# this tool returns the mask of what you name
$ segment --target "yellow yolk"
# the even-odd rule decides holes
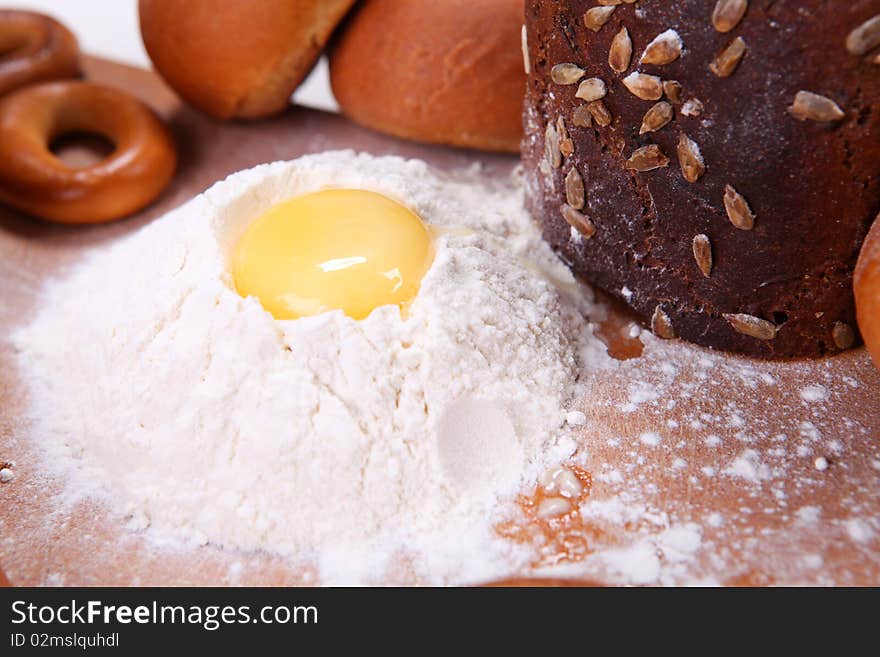
[[[363,319],[379,306],[393,304],[405,309],[417,293],[422,278],[432,262],[432,247],[429,231],[419,217],[406,207],[378,193],[351,189],[331,189],[296,197],[271,208],[250,225],[235,247],[232,260],[232,273],[236,290],[243,296],[255,296],[276,319],[293,319],[339,309],[354,319]]]

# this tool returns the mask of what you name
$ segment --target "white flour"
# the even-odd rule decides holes
[[[492,527],[512,509],[509,500],[548,467],[567,458],[574,447],[565,420],[578,371],[604,366],[608,357],[583,317],[593,311],[589,295],[554,256],[522,209],[520,192],[511,188],[492,190],[461,178],[439,177],[422,162],[334,152],[264,166],[238,173],[111,248],[95,252],[77,269],[47,287],[37,318],[14,336],[22,374],[30,387],[32,434],[40,438],[48,464],[68,480],[69,501],[97,494],[154,536],[276,552],[316,564],[323,584],[379,581],[404,558],[418,580],[434,583],[475,581],[514,572],[527,556],[497,538]],[[294,321],[276,321],[253,299],[243,299],[232,289],[226,257],[248,222],[281,200],[327,186],[365,188],[381,192],[413,208],[428,224],[448,228],[437,238],[435,260],[405,321],[396,307],[380,307],[364,321],[354,321],[337,312]]]

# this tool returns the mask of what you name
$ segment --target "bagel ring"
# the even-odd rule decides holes
[[[25,85],[57,79],[77,77],[81,74],[77,41],[73,34],[59,22],[47,16],[27,11],[0,10],[0,96]]]
[[[866,346],[876,365],[880,368],[880,216],[879,214],[863,244],[854,274],[854,290],[859,328]]]
[[[29,214],[60,223],[100,223],[129,215],[150,203],[170,181],[176,164],[175,146],[170,132],[154,112],[139,101],[123,92],[94,83],[78,81],[60,81],[27,87],[0,99],[0,200]],[[57,137],[73,133],[93,133],[108,139],[116,147],[108,157],[92,165],[80,168],[69,167],[51,152],[50,145]]]

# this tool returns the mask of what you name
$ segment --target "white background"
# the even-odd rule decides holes
[[[75,33],[84,52],[142,67],[150,68],[150,61],[141,41],[137,16],[137,0],[0,0],[0,9],[28,9],[48,14],[62,22]],[[301,104],[334,110],[338,107],[332,97],[327,76],[326,63],[323,58],[312,74],[294,94],[294,100]]]

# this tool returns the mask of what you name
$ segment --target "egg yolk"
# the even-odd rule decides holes
[[[235,247],[232,259],[232,273],[236,290],[243,296],[255,296],[276,319],[293,319],[339,309],[354,319],[363,319],[379,306],[393,304],[405,309],[417,294],[422,277],[432,262],[432,247],[429,231],[419,217],[408,208],[380,194],[366,190],[331,189],[296,197],[271,208],[250,225]]]

